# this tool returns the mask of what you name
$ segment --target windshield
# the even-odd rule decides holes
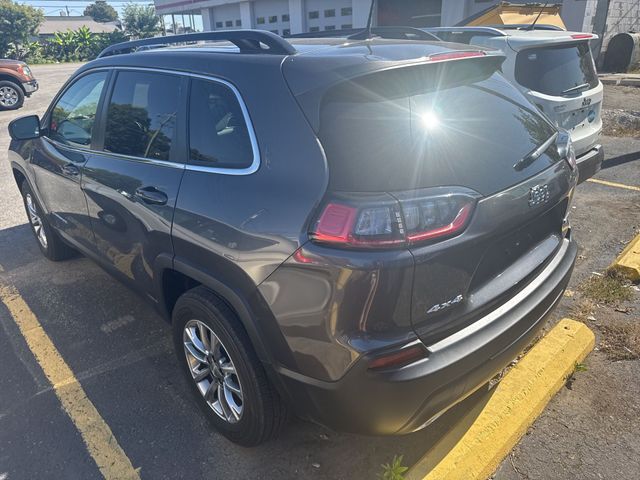
[[[583,42],[576,44],[527,49],[518,53],[516,61],[516,81],[520,84],[535,91],[550,95],[558,96],[575,94],[583,90],[594,88],[598,85],[598,79],[589,46],[587,42]]]
[[[396,95],[386,99],[379,90],[375,95],[358,98],[355,92],[326,99],[321,111],[320,139],[325,149],[331,172],[331,189],[351,191],[394,191],[442,185],[466,186],[484,194],[491,194],[518,183],[551,165],[556,159],[545,155],[521,168],[514,165],[548,140],[556,132],[503,77],[495,75],[485,81],[424,92],[411,92],[405,96]]]

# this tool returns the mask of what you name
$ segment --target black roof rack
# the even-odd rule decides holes
[[[437,41],[441,41],[437,36],[421,29],[412,27],[397,26],[384,26],[382,27],[374,27],[370,30],[373,35],[381,38],[394,39],[416,40]],[[290,35],[286,38],[323,38],[344,37],[355,40],[359,39],[358,35],[365,31],[361,28],[352,28],[348,29],[328,30],[318,32],[309,32]]]
[[[142,46],[164,46],[173,44],[203,41],[229,41],[238,47],[241,53],[261,53],[281,55],[291,55],[296,53],[295,47],[281,37],[270,32],[262,30],[231,30],[224,31],[206,32],[174,35],[136,40],[115,44],[106,48],[99,54],[98,58],[125,53],[129,53]],[[269,47],[264,49],[262,45]]]

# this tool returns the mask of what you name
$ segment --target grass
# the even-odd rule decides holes
[[[608,272],[601,276],[593,276],[580,286],[580,291],[589,299],[597,303],[609,305],[614,305],[624,301],[630,301],[633,297],[633,293],[629,286],[628,281],[618,274],[614,272]]]

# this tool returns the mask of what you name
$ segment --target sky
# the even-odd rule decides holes
[[[15,0],[19,3],[22,3],[41,8],[46,16],[50,16],[59,15],[61,11],[66,11],[67,7],[70,15],[75,16],[83,15],[84,8],[94,2],[90,0]],[[107,3],[113,6],[121,15],[123,7],[131,1],[144,5],[147,4],[153,4],[153,0],[107,0]]]
[[[68,8],[68,14],[72,16],[81,16],[85,8],[93,2],[93,0],[13,0],[19,3],[27,4],[42,9],[45,16],[55,16],[60,15],[60,12],[67,12]],[[143,5],[153,5],[153,0],[107,0],[108,4],[114,7],[121,17],[122,11],[127,4],[132,2]],[[194,19],[197,30],[202,30],[202,21],[199,17]],[[181,15],[176,15],[175,20],[178,25],[182,24]],[[170,29],[170,18],[165,16],[165,23]],[[185,23],[189,26],[189,20],[185,17]]]

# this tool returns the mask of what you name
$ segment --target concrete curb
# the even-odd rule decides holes
[[[520,360],[504,377],[487,402],[474,408],[428,452],[407,474],[407,480],[434,480],[438,479],[457,480],[486,479],[491,475],[543,410],[549,401],[562,387],[575,368],[593,349],[595,342],[594,334],[585,324],[564,318]]]
[[[630,242],[609,268],[620,273],[625,277],[634,282],[640,281],[640,233]]]
[[[634,78],[615,76],[608,77],[604,76],[605,77],[600,77],[600,81],[605,85],[629,86],[632,87],[640,87],[640,78]]]

